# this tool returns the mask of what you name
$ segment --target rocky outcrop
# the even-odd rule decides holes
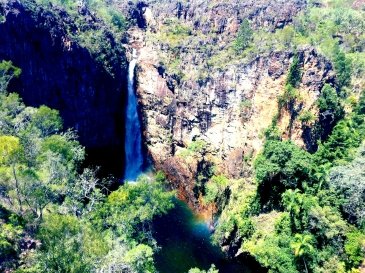
[[[365,1],[363,0],[355,0],[352,5],[352,7],[356,9],[360,9],[364,7],[365,7]]]
[[[332,65],[312,48],[302,48],[297,52],[303,73],[299,90],[299,98],[295,105],[295,109],[278,108],[278,98],[284,93],[286,77],[294,56],[293,52],[275,52],[249,60],[240,58],[225,63],[225,59],[209,62],[223,52],[229,52],[229,47],[241,21],[245,18],[249,18],[254,28],[263,27],[269,31],[291,22],[293,16],[306,5],[304,1],[287,1],[273,4],[272,1],[257,1],[253,3],[246,3],[213,1],[212,3],[193,1],[186,3],[171,1],[160,6],[153,2],[147,3],[140,9],[140,14],[144,20],[143,28],[137,27],[130,31],[129,45],[138,49],[137,89],[144,119],[146,145],[156,167],[165,171],[182,199],[186,200],[193,207],[202,209],[200,200],[204,190],[203,186],[213,173],[222,173],[231,178],[238,178],[250,175],[249,168],[244,168],[245,162],[250,160],[261,148],[264,140],[264,132],[276,118],[283,137],[290,139],[305,147],[303,136],[310,137],[311,125],[293,118],[294,109],[298,114],[306,111],[317,115],[316,102],[323,84],[334,80]],[[178,29],[176,35],[173,29]]]
[[[67,29],[76,30],[73,22],[66,12],[53,7],[51,12],[40,7],[31,8],[17,1],[7,1],[7,4],[2,4],[0,9],[3,16],[3,21],[0,25],[0,59],[12,60],[14,64],[22,69],[21,78],[11,84],[10,89],[19,93],[26,104],[33,106],[44,104],[59,110],[64,120],[65,126],[74,128],[78,131],[81,143],[87,147],[90,162],[97,165],[101,164],[106,167],[105,171],[111,171],[116,174],[120,174],[123,164],[123,108],[124,94],[123,90],[126,86],[126,79],[123,67],[124,56],[120,55],[120,60],[115,62],[112,68],[114,76],[95,60],[86,48],[81,47],[77,42],[72,40],[67,33]],[[85,15],[87,20],[92,19]],[[94,27],[90,22],[89,26]]]
[[[273,119],[278,113],[278,97],[283,94],[286,77],[293,55],[289,52],[278,52],[266,57],[258,58],[250,63],[228,67],[224,72],[216,72],[204,86],[200,86],[196,83],[187,83],[183,86],[169,87],[169,82],[174,81],[167,75],[159,74],[158,60],[147,54],[143,47],[140,51],[140,59],[138,71],[138,92],[140,96],[145,125],[145,135],[148,147],[157,168],[164,170],[179,190],[181,196],[197,205],[198,199],[193,190],[200,171],[198,165],[203,160],[208,161],[214,164],[218,173],[223,173],[232,178],[237,178],[245,175],[243,166],[245,158],[249,158],[261,148],[264,140],[263,133],[272,123]],[[311,49],[306,49],[301,52],[303,69],[304,73],[300,90],[301,101],[299,106],[301,111],[312,111],[316,114],[316,101],[323,83],[332,81],[333,75],[330,64],[324,58],[317,58],[316,52]],[[293,125],[290,120],[290,114],[287,110],[283,109],[278,123],[284,138],[290,138],[304,147],[302,123],[296,120]],[[189,158],[181,155],[197,140],[206,142],[204,153],[198,153]],[[316,83],[308,85],[309,81]]]
[[[255,28],[265,27],[268,30],[273,30],[277,28],[281,28],[292,21],[292,18],[307,5],[307,0],[295,0],[287,1],[281,0],[277,1],[259,0],[240,1],[236,0],[227,1],[215,0],[210,1],[196,0],[187,1],[181,0],[160,1],[152,0],[143,0],[134,5],[132,1],[116,3],[124,13],[129,13],[133,19],[137,19],[139,27],[146,28],[151,28],[158,32],[166,21],[176,18],[190,25],[195,29],[206,33],[212,31],[216,31],[220,33],[228,33],[235,34],[235,28],[239,25],[243,18],[248,18],[252,23]]]

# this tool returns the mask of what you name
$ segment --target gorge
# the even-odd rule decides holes
[[[0,5],[0,86],[7,86],[0,93],[0,272],[40,272],[215,273],[219,272],[320,273],[363,273],[365,266],[365,180],[363,171],[365,128],[365,5],[363,1],[333,0],[246,1],[154,0],[133,1],[3,0]]]

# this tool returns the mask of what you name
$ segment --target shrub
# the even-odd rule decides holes
[[[252,40],[253,36],[253,30],[251,29],[249,21],[246,18],[241,24],[241,25],[237,34],[236,40],[234,42],[234,48],[237,53],[240,53],[247,48],[250,44]]]
[[[225,190],[228,185],[229,181],[225,176],[221,175],[217,176],[213,176],[209,183],[206,186],[206,194],[204,198],[204,201],[208,203],[216,202],[221,203],[223,202],[225,198],[224,193]]]
[[[315,115],[310,111],[303,111],[300,115],[298,119],[300,121],[305,123],[310,122],[315,120]]]
[[[321,113],[323,113],[327,111],[332,114],[333,122],[335,122],[341,119],[344,115],[344,111],[339,97],[335,89],[328,84],[325,84],[321,90],[321,94],[317,102],[320,112]]]
[[[288,83],[285,87],[285,89],[284,94],[278,97],[278,102],[279,110],[284,107],[285,107],[289,108],[291,103],[292,105],[296,100],[300,98],[299,91],[293,85],[289,84]]]
[[[295,55],[293,59],[293,61],[290,67],[286,82],[288,84],[286,85],[290,85],[293,87],[297,87],[299,84],[301,80],[302,74],[298,55]]]

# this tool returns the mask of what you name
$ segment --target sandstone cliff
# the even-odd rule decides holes
[[[255,1],[250,3],[211,1],[193,1],[185,2],[171,1],[161,4],[147,0],[133,9],[139,25],[129,31],[129,46],[138,49],[137,89],[144,119],[146,145],[157,169],[165,171],[182,199],[187,200],[192,207],[201,208],[200,198],[204,191],[204,185],[214,173],[224,174],[231,178],[250,177],[250,170],[245,164],[260,150],[264,140],[264,132],[276,118],[283,138],[290,138],[302,146],[309,146],[317,140],[312,139],[311,127],[314,121],[307,123],[299,121],[294,117],[305,111],[317,115],[316,100],[324,83],[334,81],[334,75],[331,63],[321,56],[312,48],[300,48],[297,53],[288,51],[272,52],[264,56],[236,57],[232,58],[226,55],[232,54],[231,46],[241,22],[245,17],[250,20],[252,28],[263,28],[270,32],[292,22],[292,17],[305,7],[306,1]],[[289,108],[278,109],[278,97],[282,95],[289,68],[295,55],[299,56],[302,77],[299,89],[299,100]]]

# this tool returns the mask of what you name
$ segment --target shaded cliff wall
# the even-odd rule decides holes
[[[71,127],[77,130],[82,144],[86,146],[90,163],[94,165],[103,165],[104,171],[113,173],[117,175],[121,174],[123,163],[123,128],[124,88],[126,88],[126,74],[121,64],[124,56],[121,56],[121,63],[116,63],[113,71],[115,76],[111,76],[102,66],[95,61],[88,51],[69,39],[65,29],[74,27],[71,20],[65,12],[56,10],[57,16],[41,8],[32,11],[18,1],[11,1],[6,5],[2,5],[2,12],[5,16],[5,22],[0,24],[0,59],[12,60],[14,64],[22,69],[22,76],[11,84],[10,90],[19,93],[27,105],[38,106],[43,104],[59,110],[64,120],[65,128]]]

